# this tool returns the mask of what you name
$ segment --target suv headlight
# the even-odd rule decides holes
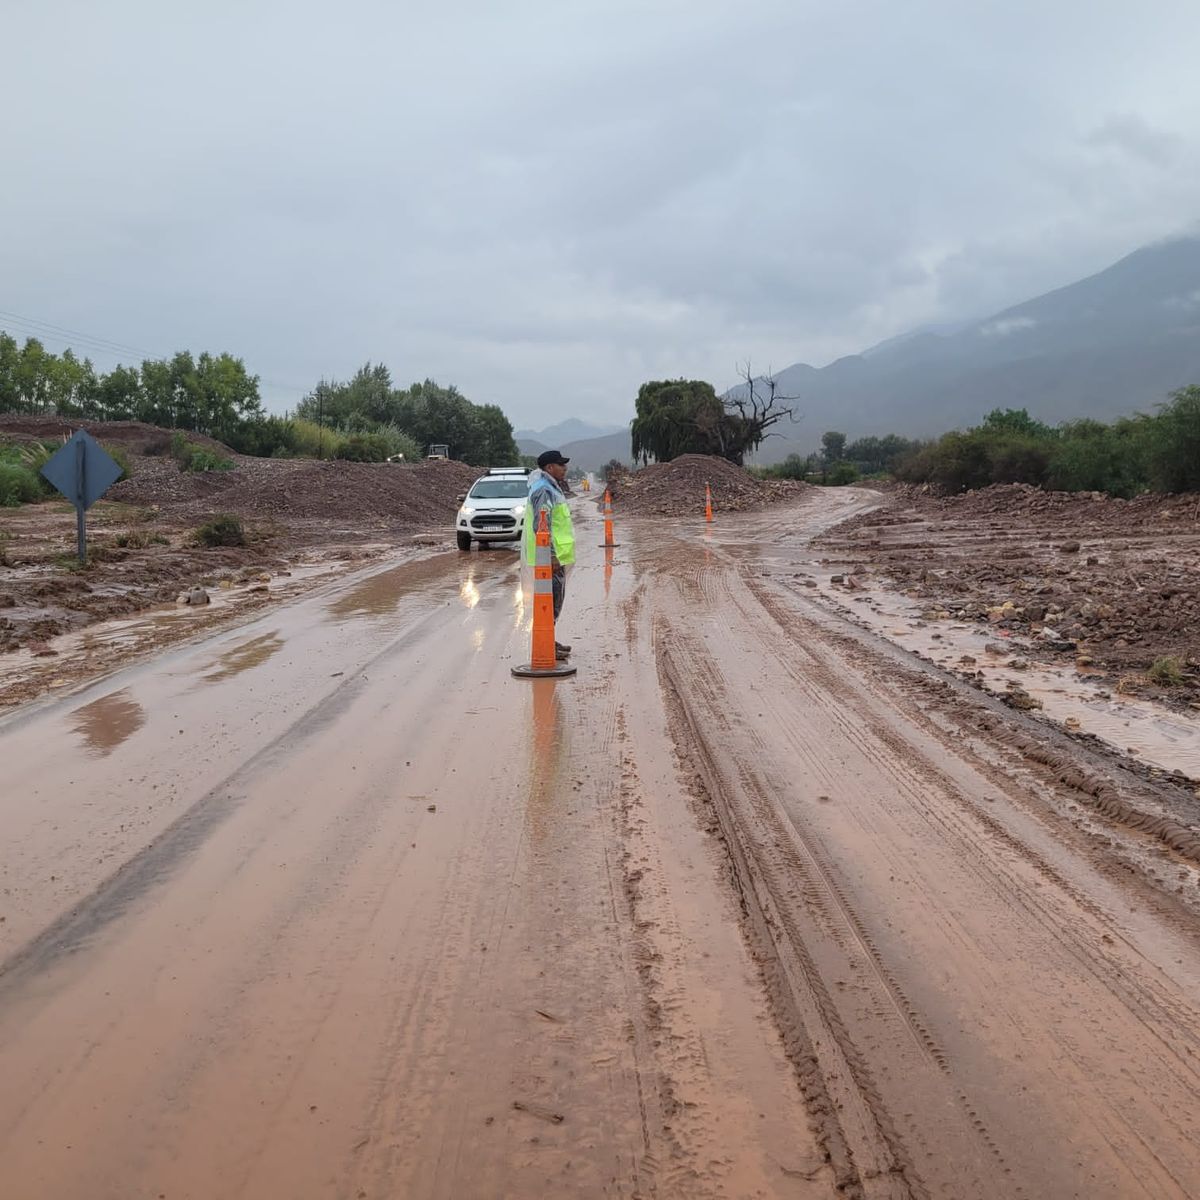
[[[474,506],[465,504],[460,508],[460,514],[464,516],[471,516],[475,511]]]
[[[514,505],[512,510],[514,515],[518,517],[522,516],[524,514],[526,507],[526,503],[519,503]]]

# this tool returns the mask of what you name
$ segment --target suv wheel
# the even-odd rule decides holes
[[[458,531],[456,534],[458,550],[463,551],[470,551],[472,538],[469,533]]]

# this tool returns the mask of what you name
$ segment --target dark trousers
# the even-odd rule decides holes
[[[565,597],[565,569],[561,564],[555,563],[552,569],[552,586],[554,619],[557,622],[561,613]]]

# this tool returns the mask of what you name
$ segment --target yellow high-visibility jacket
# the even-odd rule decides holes
[[[553,558],[565,567],[575,563],[575,539],[570,511],[563,493],[549,474],[539,469],[530,473],[528,499],[524,522],[524,551],[526,563],[534,565],[536,556],[536,532],[541,512],[548,511]]]

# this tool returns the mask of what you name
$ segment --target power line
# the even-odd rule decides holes
[[[113,354],[131,354],[143,359],[157,359],[161,356],[145,350],[108,339],[101,336],[70,329],[20,314],[0,310],[0,319],[6,324],[16,325],[24,333],[51,337],[55,340],[73,339],[85,348],[91,348]]]
[[[16,331],[26,335],[63,342],[72,339],[82,350],[105,354],[119,359],[123,355],[134,355],[143,361],[168,361],[171,356],[157,353],[97,335],[90,334],[21,314],[0,310],[0,323],[16,326]],[[302,398],[310,389],[303,389],[294,384],[286,384],[259,376],[259,381],[274,390],[290,393],[297,393]]]

